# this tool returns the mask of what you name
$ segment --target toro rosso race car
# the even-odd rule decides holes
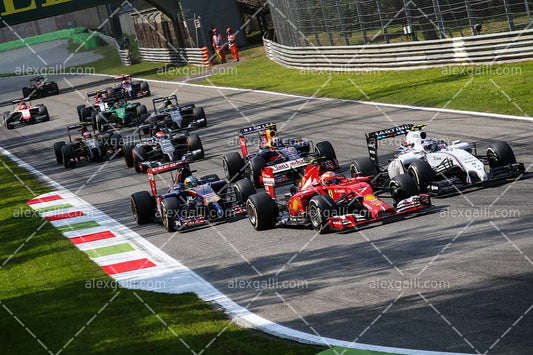
[[[32,105],[30,100],[22,98],[12,101],[13,107],[12,112],[4,112],[3,115],[4,126],[8,129],[12,129],[20,125],[24,125],[33,124],[39,122],[45,122],[50,120],[50,117],[46,107],[42,104]],[[28,101],[28,104],[25,102]]]
[[[391,195],[394,201],[393,207],[378,198],[371,187],[369,178],[346,178],[331,171],[321,164],[311,164],[306,167],[305,173],[298,186],[294,186],[284,200],[276,200],[272,167],[265,167],[265,186],[266,192],[260,192],[250,196],[246,203],[246,207],[250,223],[257,230],[267,229],[276,226],[311,226],[318,232],[352,230],[360,225],[382,220],[410,212],[420,211],[431,206],[431,201],[429,195],[419,194],[417,186],[413,179],[407,174],[402,174],[394,177],[390,182]]]
[[[88,129],[92,127],[92,123],[80,123],[67,126],[67,133],[69,138],[69,142],[62,141],[54,143],[54,151],[57,163],[62,164],[66,168],[71,168],[81,163],[100,160],[104,158],[112,157],[123,153],[122,149],[123,143],[121,135],[110,132],[100,133],[91,133]],[[73,138],[71,132],[74,131],[80,132],[80,135]]]
[[[503,181],[521,176],[525,172],[524,164],[516,162],[516,158],[510,146],[505,141],[497,141],[489,144],[485,156],[477,155],[477,144],[471,144],[457,140],[448,145],[443,141],[428,138],[427,134],[423,129],[424,125],[405,124],[404,125],[366,134],[367,143],[369,152],[369,158],[360,158],[353,161],[350,168],[353,177],[372,177],[374,186],[385,186],[393,178],[401,174],[407,173],[414,178],[420,191],[429,193],[433,195],[441,195],[454,193],[469,186],[480,185],[493,181]],[[378,158],[378,141],[394,137],[405,134],[405,138],[400,144],[399,151],[387,165],[380,165]]]
[[[127,167],[134,167],[136,172],[140,173],[149,169],[170,163],[184,160],[189,161],[203,159],[205,154],[201,140],[199,136],[193,134],[189,135],[182,132],[175,132],[168,130],[165,132],[161,131],[156,133],[154,136],[148,139],[143,139],[139,130],[139,136],[140,142],[136,144],[126,144],[124,147],[125,159]]]
[[[181,129],[185,129],[189,130],[207,126],[207,121],[204,109],[201,107],[197,107],[193,104],[189,105],[179,106],[176,94],[169,96],[152,99],[154,112],[145,119],[142,129],[145,134],[154,133],[161,130],[168,129],[176,130]]]
[[[264,183],[263,170],[268,166],[272,167],[275,172],[274,178],[276,183],[290,182],[295,167],[302,168],[311,161],[320,158],[329,170],[337,169],[339,165],[332,145],[327,141],[319,142],[313,147],[313,143],[307,140],[294,138],[282,140],[277,136],[276,124],[272,123],[266,123],[239,130],[239,140],[243,156],[236,152],[229,153],[223,156],[223,164],[224,172],[228,180],[235,180],[246,177],[250,179],[257,188]],[[252,152],[248,152],[248,145],[252,140],[246,138],[253,134],[257,134],[259,138],[254,141],[259,145],[259,150]]]
[[[169,164],[147,170],[152,194],[146,191],[133,193],[130,198],[132,211],[137,224],[143,224],[155,221],[161,221],[168,232],[172,232],[176,230],[180,231],[194,227],[226,221],[233,218],[245,215],[244,205],[247,198],[256,192],[253,186],[249,180],[243,180],[231,185],[214,174],[208,175],[198,179],[193,176],[188,163],[184,161]],[[156,189],[156,175],[169,171],[173,182],[169,189],[161,193]],[[174,177],[171,172],[175,172]]]
[[[23,97],[30,99],[42,98],[47,96],[58,95],[59,93],[59,89],[57,83],[52,81],[46,81],[45,77],[41,76],[37,76],[30,79],[30,87],[23,87],[22,92]]]

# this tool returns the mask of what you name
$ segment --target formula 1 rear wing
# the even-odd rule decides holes
[[[366,133],[366,138],[369,155],[370,159],[374,161],[378,165],[378,141],[389,138],[393,138],[399,135],[407,134],[409,131],[422,129],[426,125],[422,124],[415,125],[411,124],[406,124],[394,127],[374,132]]]
[[[275,123],[269,122],[270,123],[265,123],[249,127],[243,128],[239,130],[239,136],[243,137],[245,135],[263,131],[267,129],[276,130],[276,125]]]
[[[267,193],[275,200],[275,187],[276,183],[275,179],[275,175],[279,173],[283,173],[288,171],[292,171],[296,172],[298,170],[306,167],[312,163],[302,158],[293,161],[289,161],[274,165],[265,167],[262,171],[263,180],[263,184]]]
[[[194,172],[190,170],[189,161],[187,160],[183,160],[181,161],[175,162],[155,167],[147,169],[147,173],[151,189],[154,196],[157,195],[155,176],[161,174],[165,172],[169,172],[176,171],[182,169],[186,169],[189,173]],[[178,172],[174,177],[171,173],[173,183],[175,184],[181,177]]]
[[[113,80],[121,80],[126,79],[131,77],[131,75],[129,74],[124,74],[122,75],[121,75],[113,77]]]

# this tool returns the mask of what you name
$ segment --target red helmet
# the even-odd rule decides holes
[[[231,33],[232,31],[230,27],[229,26],[226,30],[227,33]]]
[[[160,131],[158,132],[157,132],[155,136],[157,137],[155,138],[162,139],[166,138],[166,134],[164,132]]]
[[[215,33],[217,33],[218,32],[216,28],[214,28],[211,30]]]
[[[91,139],[92,137],[91,133],[87,131],[83,133],[83,137],[86,139]]]
[[[325,187],[329,186],[330,185],[338,183],[338,179],[337,175],[333,172],[332,171],[328,171],[328,172],[323,173],[320,178],[320,183]]]

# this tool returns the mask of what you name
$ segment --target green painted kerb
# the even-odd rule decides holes
[[[122,243],[124,244],[120,244],[104,247],[88,250],[84,251],[89,255],[90,258],[95,258],[110,255],[133,251],[136,249],[133,247],[128,243]]]
[[[67,203],[63,204],[57,205],[41,208],[35,210],[39,213],[42,213],[51,211],[64,209],[66,208],[73,207],[71,204]]]
[[[57,227],[58,230],[62,232],[66,232],[84,229],[97,227],[101,225],[96,222],[97,221],[89,221],[85,222],[82,222],[69,225],[61,226]]]

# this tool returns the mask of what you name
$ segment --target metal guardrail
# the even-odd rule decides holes
[[[129,66],[132,65],[132,60],[130,55],[130,51],[126,49],[124,51],[120,46],[114,37],[108,36],[96,31],[95,34],[103,40],[110,45],[115,47],[121,59],[121,61],[125,66]]]
[[[180,48],[176,49],[170,48],[139,48],[140,57],[143,61],[156,62],[175,64],[188,64],[204,66],[210,66],[209,55],[207,47],[202,48]]]
[[[526,30],[493,34],[480,36],[462,37],[450,39],[390,44],[349,46],[291,47],[276,43],[266,38],[263,38],[267,58],[285,67],[299,69],[333,71],[405,70],[458,65],[498,64],[502,63],[529,60],[533,59],[533,30]]]

